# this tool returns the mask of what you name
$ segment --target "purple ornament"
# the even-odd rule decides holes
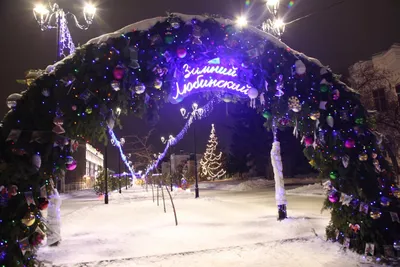
[[[328,198],[331,203],[335,203],[339,200],[339,196],[337,192],[334,192],[330,193],[330,194]]]
[[[349,149],[354,148],[355,146],[355,141],[351,139],[347,139],[345,142],[345,147]]]
[[[77,164],[76,160],[73,160],[71,164],[66,164],[66,168],[68,171],[72,171],[76,169],[77,165]]]

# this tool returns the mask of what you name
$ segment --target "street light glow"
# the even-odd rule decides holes
[[[49,11],[45,5],[41,4],[36,4],[34,8],[34,12],[38,14],[43,16],[48,14],[49,12]]]
[[[243,27],[247,26],[248,22],[246,17],[245,16],[241,16],[237,18],[236,23],[239,27]]]
[[[281,27],[285,26],[285,24],[283,20],[284,19],[279,18],[275,20],[273,25],[275,25],[273,26],[277,29],[283,28]]]
[[[267,0],[266,5],[269,6],[278,6],[280,1],[281,0]]]
[[[84,12],[89,15],[92,16],[94,16],[96,12],[96,8],[93,4],[87,3],[86,3],[84,7]]]

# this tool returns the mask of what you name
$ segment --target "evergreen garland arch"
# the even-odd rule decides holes
[[[343,83],[327,68],[318,61],[293,50],[270,35],[252,27],[238,28],[232,21],[210,17],[172,14],[167,17],[147,20],[128,26],[120,31],[94,39],[81,47],[72,55],[43,71],[31,82],[26,91],[9,97],[8,103],[12,108],[4,118],[1,130],[1,162],[0,166],[2,191],[0,222],[0,264],[7,266],[32,266],[36,264],[35,253],[42,234],[39,229],[46,230],[40,219],[46,200],[43,192],[50,181],[70,166],[74,144],[72,140],[97,141],[107,141],[108,126],[112,127],[118,120],[117,113],[133,113],[155,122],[158,116],[158,106],[165,101],[170,101],[184,64],[201,65],[209,62],[237,68],[236,82],[246,87],[246,93],[253,99],[249,102],[262,113],[268,124],[277,123],[279,127],[293,126],[306,145],[305,152],[311,164],[323,174],[331,177],[331,185],[327,185],[330,194],[324,205],[332,210],[331,222],[327,229],[328,238],[342,242],[350,238],[350,248],[360,253],[364,250],[366,243],[375,243],[377,253],[382,253],[385,245],[391,246],[400,239],[400,224],[395,222],[392,215],[399,212],[399,190],[394,183],[394,176],[379,147],[379,139],[372,132],[368,123],[366,112],[360,103],[358,95]],[[205,90],[204,95],[213,95],[227,101],[249,101],[242,92]]]

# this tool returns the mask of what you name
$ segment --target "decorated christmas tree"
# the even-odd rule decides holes
[[[211,135],[210,133],[210,138],[207,145],[206,150],[200,162],[202,170],[201,175],[205,178],[209,180],[213,180],[218,179],[225,175],[226,171],[223,169],[221,160],[222,158],[222,152],[217,153],[218,139],[216,135],[215,130],[214,124],[212,124]]]

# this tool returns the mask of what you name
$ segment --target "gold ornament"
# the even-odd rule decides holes
[[[316,120],[320,118],[320,112],[318,111],[316,112],[312,112],[310,115],[310,117],[312,120]]]
[[[301,111],[301,107],[300,100],[295,96],[293,96],[288,99],[288,105],[289,109],[295,112],[299,112]]]
[[[359,160],[362,161],[367,161],[368,159],[368,155],[365,153],[363,153],[359,155]]]
[[[21,220],[22,223],[29,227],[32,226],[35,222],[35,216],[33,212],[28,212]]]
[[[316,165],[316,164],[315,160],[311,160],[310,162],[309,160],[309,164],[313,167],[317,166]]]
[[[379,211],[375,210],[376,211],[371,211],[370,213],[370,217],[375,220],[380,218],[381,217],[381,213]]]

